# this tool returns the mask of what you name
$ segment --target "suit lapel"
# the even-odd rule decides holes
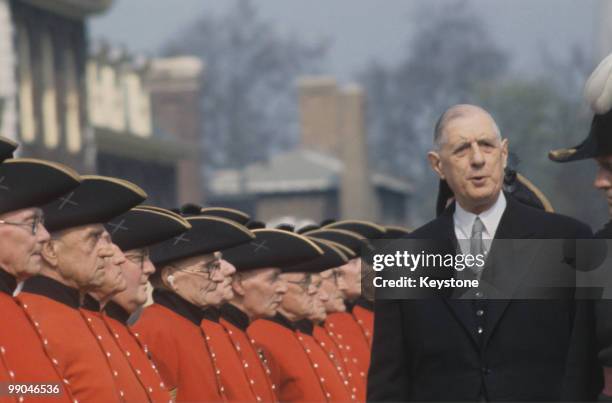
[[[441,298],[456,318],[461,324],[477,349],[478,347],[478,342],[475,334],[473,330],[475,326],[474,316],[471,301],[463,299],[455,292],[449,297]],[[440,217],[442,229],[442,244],[439,253],[446,254],[457,254],[459,247],[455,233],[453,216],[454,208],[451,207],[445,210]],[[456,275],[458,273],[452,273]]]
[[[524,221],[520,212],[521,206],[508,195],[506,209],[500,221],[483,273],[483,282],[485,287],[489,287],[493,291],[488,293],[487,317],[484,342],[485,346],[515,295],[519,287],[529,273],[532,261],[538,248],[532,241],[524,241],[534,236],[534,232],[527,229],[531,226]]]

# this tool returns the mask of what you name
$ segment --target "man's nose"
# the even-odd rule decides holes
[[[276,292],[281,295],[286,293],[288,289],[288,285],[286,281],[280,279],[278,280],[277,281]]]
[[[329,294],[321,290],[319,290],[319,299],[323,302],[327,302],[329,299]]]
[[[609,172],[605,169],[601,167],[599,167],[594,181],[593,186],[598,189],[603,190],[609,189],[612,185],[611,176]]]
[[[479,166],[483,165],[485,161],[484,156],[481,151],[479,145],[476,143],[472,143],[471,148],[472,152],[471,153],[471,164],[474,166]]]
[[[39,225],[36,232],[36,236],[37,242],[42,243],[44,243],[50,240],[50,235],[48,231],[44,225]]]
[[[126,259],[125,255],[121,249],[116,245],[112,243],[113,255],[113,261],[115,265],[120,265],[124,263],[125,263]]]
[[[99,249],[98,253],[98,257],[103,258],[110,258],[114,256],[113,244],[108,244],[110,245],[106,245]]]

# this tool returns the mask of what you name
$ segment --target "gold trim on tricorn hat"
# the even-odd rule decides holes
[[[280,267],[299,263],[313,259],[323,254],[322,249],[313,241],[301,235],[290,232],[284,230],[263,228],[252,230],[256,238],[248,243],[223,251],[223,257],[235,266],[238,271],[245,271],[271,267],[281,268]]]
[[[138,206],[119,216],[114,218],[109,222],[105,224],[105,226],[115,244],[124,251],[132,250],[154,245],[179,235],[185,232],[191,228],[189,222],[173,213],[168,210],[160,211],[165,209],[152,209]]]
[[[351,231],[359,234],[363,236],[367,239],[377,239],[383,237],[386,231],[385,228],[375,223],[363,220],[345,220],[341,221],[337,221],[326,225],[321,228],[324,229],[342,229]]]
[[[248,242],[254,239],[255,235],[245,227],[233,221],[218,217],[206,216],[192,216],[184,219],[191,225],[191,229],[173,238],[158,244],[151,248],[151,259],[158,269],[165,264],[182,259],[200,255],[204,255],[234,247]]]
[[[319,273],[328,269],[338,267],[343,265],[348,261],[348,257],[339,249],[334,246],[330,243],[324,240],[313,238],[309,238],[323,251],[322,255],[315,258],[292,265],[280,267],[283,273]]]
[[[80,186],[63,196],[43,206],[47,229],[51,232],[91,224],[103,224],[143,202],[147,195],[139,186],[122,179],[96,175],[83,175]]]
[[[309,237],[331,241],[338,243],[348,248],[354,252],[355,257],[361,256],[362,250],[367,244],[366,238],[360,234],[348,230],[331,228],[324,228],[310,231],[303,234]]]
[[[41,206],[71,191],[79,186],[81,179],[77,173],[65,165],[50,161],[27,158],[19,158],[17,159],[9,159],[0,165],[0,214],[25,208]]]
[[[215,216],[224,218],[232,220],[244,225],[250,220],[250,216],[246,213],[239,210],[225,207],[206,207],[201,209],[200,213],[204,215]]]

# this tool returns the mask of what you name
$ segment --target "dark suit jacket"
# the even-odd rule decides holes
[[[526,242],[518,241],[515,249],[503,247],[498,239],[531,239],[535,245],[538,239],[570,239],[591,237],[591,231],[587,226],[573,219],[528,207],[507,196],[507,206],[498,227],[482,277],[501,287],[501,294],[511,298],[486,302],[483,334],[477,334],[477,321],[473,301],[453,299],[444,294],[421,300],[378,300],[375,309],[375,329],[368,383],[368,401],[458,401],[501,400],[521,401],[548,400],[589,400],[595,397],[601,385],[600,372],[596,365],[592,306],[591,301],[576,301],[573,286],[551,288],[553,297],[545,300],[520,300],[517,296],[531,294],[526,284],[538,284],[538,280],[554,278],[569,284],[573,275],[564,262],[568,258],[559,250],[545,246],[523,249]],[[436,239],[440,254],[452,252],[457,249],[453,218],[454,205],[439,217],[413,232],[410,237],[414,239]],[[508,263],[501,268],[490,264],[498,257]]]

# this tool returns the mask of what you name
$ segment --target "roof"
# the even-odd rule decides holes
[[[212,175],[209,185],[209,190],[216,196],[232,196],[242,194],[294,193],[303,192],[317,192],[335,190],[339,186],[344,165],[342,161],[337,158],[315,151],[304,149],[296,149],[278,154],[267,161],[252,164],[241,170],[218,170]],[[404,194],[410,193],[413,187],[405,180],[380,173],[374,172],[371,177],[372,183],[378,188]]]

